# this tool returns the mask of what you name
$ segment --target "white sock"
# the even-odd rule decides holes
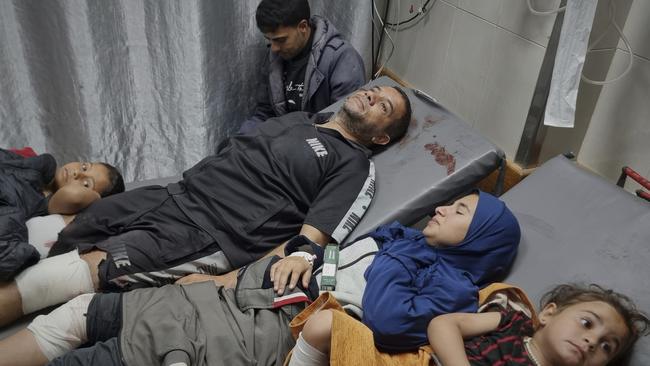
[[[329,359],[328,355],[320,351],[311,345],[302,337],[302,333],[300,333],[292,354],[289,366],[314,366],[329,365]]]

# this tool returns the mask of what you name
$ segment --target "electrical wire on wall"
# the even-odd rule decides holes
[[[373,76],[373,79],[377,78],[385,66],[392,56],[395,49],[395,45],[393,40],[390,34],[386,28],[383,20],[376,6],[376,4],[373,0],[373,9],[382,27],[383,32],[388,38],[391,44],[391,49],[388,56],[384,62],[381,66],[375,73]],[[379,48],[378,53],[379,55],[381,52],[381,48],[382,44],[379,44]]]
[[[383,21],[381,30],[378,29],[375,21],[375,17],[376,7],[375,0],[371,0],[371,19],[373,26],[374,30],[373,35],[372,56],[371,73],[373,80],[374,78],[375,70],[378,64],[378,60],[380,56],[381,52],[381,48],[383,44],[385,26],[384,28]],[[384,11],[384,20],[388,15],[388,11],[390,7],[390,0],[386,0],[386,5]],[[376,31],[378,37],[377,50],[374,50],[374,35]],[[383,18],[379,18],[380,20]]]
[[[609,80],[603,80],[601,81],[593,80],[585,76],[583,68],[581,75],[581,80],[589,84],[603,86],[619,80],[629,73],[633,65],[634,53],[630,43],[618,24],[615,19],[615,7],[614,0],[610,0],[609,5],[609,22],[608,26],[605,30],[592,44],[588,46],[586,54],[593,52],[596,45],[603,40],[606,35],[610,25],[614,25],[613,26],[625,45],[629,55],[629,61],[625,70],[619,75]],[[536,15],[552,15],[564,11],[566,6],[561,7],[555,10],[547,11],[538,11],[532,7],[531,0],[527,0],[528,7],[531,12]]]
[[[418,9],[416,14],[409,18],[405,20],[394,23],[386,22],[387,27],[388,26],[394,27],[398,27],[401,25],[405,25],[417,20],[421,19],[424,14],[426,13],[427,9],[431,8],[427,8],[431,0],[427,0],[423,5],[421,0],[420,2],[420,6]],[[411,6],[411,11],[414,11],[413,7],[413,3]],[[399,17],[396,18],[399,19]]]
[[[532,3],[531,5],[531,0],[527,0],[527,4],[529,9],[532,14],[541,16],[544,15],[551,15],[556,14],[565,10],[566,9],[566,5],[558,8],[558,9],[546,11],[539,11],[533,8]]]
[[[374,0],[372,1],[373,11],[380,23],[382,28],[380,32],[376,28],[376,25],[374,20],[375,16],[373,15],[372,23],[375,28],[380,34],[379,44],[376,53],[376,58],[373,50],[373,68],[377,65],[381,54],[381,50],[383,43],[383,36],[386,35],[389,40],[391,45],[391,49],[387,57],[378,69],[373,75],[373,79],[378,77],[388,63],[395,51],[397,46],[387,29],[388,28],[392,29],[395,35],[399,33],[400,29],[404,29],[403,25],[412,26],[417,24],[430,7],[428,7],[432,0],[427,0],[424,3],[420,0],[420,6],[417,10],[417,13],[409,18],[404,20],[400,20],[401,0],[398,0],[396,15],[397,22],[393,23],[389,22],[386,20],[389,7],[390,7],[390,0],[387,0],[386,7],[386,15],[382,18],[378,10]],[[414,4],[411,4],[410,10],[411,12],[415,11]],[[433,0],[434,4],[436,0]]]
[[[604,38],[610,25],[612,24],[625,45],[629,54],[629,60],[627,68],[620,75],[609,80],[603,80],[601,81],[593,80],[585,76],[584,69],[581,75],[581,80],[594,85],[606,85],[617,81],[627,75],[633,66],[634,54],[633,50],[629,41],[615,20],[615,5],[613,0],[610,0],[609,5],[609,24],[605,31],[588,47],[587,54],[593,51],[595,46]]]

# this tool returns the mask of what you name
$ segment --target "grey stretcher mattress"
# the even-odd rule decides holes
[[[504,153],[457,116],[432,100],[407,88],[403,88],[411,101],[413,112],[413,119],[406,136],[399,142],[373,156],[376,170],[376,193],[370,207],[346,241],[349,242],[381,225],[397,220],[406,225],[413,224],[426,215],[433,212],[433,208],[471,188],[482,179],[498,168],[504,157]],[[367,85],[371,86],[380,85],[399,86],[396,82],[387,77],[380,77]],[[329,111],[336,111],[344,101],[342,100],[324,110]]]
[[[641,310],[650,312],[650,218],[650,204],[598,176],[583,169],[561,155],[547,162],[501,197],[515,214],[521,224],[522,238],[518,256],[506,282],[519,286],[525,290],[537,304],[542,294],[557,284],[569,282],[596,283],[616,290],[630,296]],[[637,345],[630,365],[650,365],[650,339],[641,338]]]

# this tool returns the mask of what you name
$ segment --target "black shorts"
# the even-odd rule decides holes
[[[60,233],[59,242],[64,245],[75,245],[81,254],[96,249],[107,252],[107,259],[99,265],[100,288],[104,290],[129,290],[142,287],[160,286],[171,283],[183,276],[193,273],[218,274],[224,273],[232,269],[230,264],[216,241],[184,214],[165,187],[151,186],[108,197],[98,201],[81,214]]]

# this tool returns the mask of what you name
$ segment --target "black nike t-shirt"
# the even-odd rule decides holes
[[[347,140],[336,130],[316,126],[328,116],[318,115],[312,116],[306,112],[296,112],[269,119],[252,134],[235,136],[213,156],[208,157],[186,172],[181,183],[185,188],[185,193],[173,197],[191,219],[213,235],[235,268],[259,258],[278,245],[297,235],[303,224],[308,224],[331,236],[335,242],[341,242],[353,229],[367,209],[374,192],[374,165],[369,159],[370,151],[363,146]]]

